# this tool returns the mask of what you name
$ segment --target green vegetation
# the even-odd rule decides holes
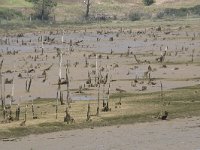
[[[9,20],[16,19],[23,16],[23,14],[19,11],[17,11],[13,9],[4,8],[0,8],[0,20]]]
[[[27,7],[31,7],[32,6],[31,3],[27,2],[24,0],[0,0],[0,7],[5,8],[14,8],[12,9]]]
[[[197,6],[186,8],[181,8],[177,9],[173,8],[167,8],[158,12],[156,16],[160,19],[168,17],[182,17],[191,16],[191,15],[199,17],[200,15],[200,5],[197,5]]]
[[[144,5],[149,6],[153,4],[154,2],[154,0],[143,0]]]
[[[164,92],[164,103],[161,102],[160,92],[136,94],[132,93],[119,93],[111,95],[110,100],[110,106],[113,110],[109,112],[101,112],[99,117],[92,115],[92,122],[86,122],[87,104],[89,103],[86,101],[72,103],[72,108],[69,109],[70,114],[74,117],[76,123],[72,124],[67,124],[62,121],[65,114],[65,106],[59,106],[58,119],[55,119],[55,109],[56,99],[38,99],[34,100],[35,113],[36,113],[39,119],[33,119],[31,108],[32,102],[22,103],[21,106],[21,110],[20,121],[14,121],[10,123],[0,123],[0,139],[10,137],[14,137],[23,136],[31,134],[38,134],[56,131],[75,129],[82,128],[87,128],[99,126],[107,126],[119,124],[127,124],[131,123],[156,121],[159,112],[163,109],[167,110],[169,113],[169,119],[183,117],[200,116],[200,87],[198,84],[197,86],[187,87]],[[174,26],[179,27],[194,25],[199,26],[199,19],[195,18],[191,18],[195,15],[199,17],[200,13],[200,5],[193,4],[187,5],[188,3],[174,5],[172,9],[169,4],[156,6],[146,7],[143,6],[142,1],[137,6],[133,5],[130,6],[125,3],[118,1],[113,4],[113,1],[106,0],[99,4],[93,3],[90,12],[90,16],[95,17],[95,15],[100,13],[103,16],[108,16],[104,21],[96,19],[86,20],[82,19],[85,12],[85,6],[80,3],[70,2],[67,3],[59,1],[55,11],[56,21],[49,24],[50,21],[42,22],[37,20],[29,21],[29,17],[32,12],[32,7],[37,11],[35,18],[48,20],[53,8],[57,5],[51,1],[44,1],[45,9],[48,9],[43,11],[41,0],[34,0],[34,6],[24,0],[8,0],[6,1],[0,0],[0,32],[17,32],[22,32],[39,30],[45,31],[52,28],[56,29],[61,27],[71,29],[69,30],[89,28],[90,29],[95,28],[134,28],[157,27],[158,25],[163,26]],[[24,120],[25,105],[28,105],[28,112],[26,126],[22,127],[19,124]],[[91,101],[92,114],[95,114],[96,110],[96,101]],[[122,106],[116,109],[116,103],[122,97]],[[193,16],[187,20],[187,22],[182,18],[188,15]],[[198,77],[197,78],[183,79],[178,80],[188,80],[199,79]],[[167,62],[166,65],[175,64],[174,62]],[[17,107],[13,104],[13,113]],[[185,62],[176,62],[176,64],[182,64]],[[24,8],[30,8],[27,12]],[[155,19],[151,20],[155,13]],[[0,114],[0,118],[2,118],[2,114]],[[169,17],[172,17],[169,22]],[[132,21],[138,21],[133,23]],[[2,112],[1,107],[0,112]]]
[[[195,86],[180,88],[169,91],[164,92],[164,106],[161,101],[160,92],[141,94],[118,93],[111,96],[111,102],[110,106],[113,110],[110,112],[101,112],[101,117],[92,116],[92,122],[85,122],[84,116],[86,119],[86,114],[87,102],[77,102],[77,104],[73,104],[72,108],[77,110],[70,110],[70,112],[74,117],[77,123],[71,124],[67,124],[62,121],[62,117],[57,120],[53,119],[41,122],[36,120],[28,119],[27,123],[32,122],[24,127],[20,127],[16,122],[10,123],[3,127],[0,131],[0,139],[4,138],[13,137],[23,136],[31,134],[38,134],[57,131],[75,129],[96,127],[99,126],[105,126],[125,124],[131,124],[141,122],[149,122],[159,120],[156,118],[161,109],[167,110],[169,113],[169,119],[196,116],[200,116],[200,85]],[[41,100],[39,99],[34,102],[38,109],[47,111],[48,119],[50,117],[54,117],[55,113],[54,110],[54,106],[55,100],[51,99],[49,102],[47,99]],[[118,102],[120,96],[122,99],[122,104],[121,108],[115,108],[115,103]],[[79,113],[83,114],[83,119],[80,120],[76,118]],[[60,115],[62,110],[61,109],[59,113]],[[45,119],[44,116],[40,119]],[[32,114],[29,111],[28,114]],[[32,121],[36,121],[35,123]]]
[[[90,16],[91,18],[85,21],[84,17],[86,9],[85,4],[77,1],[62,1],[54,0],[48,1],[44,0],[44,6],[47,7],[42,7],[43,0],[10,0],[6,1],[0,0],[0,10],[4,10],[3,11],[4,16],[9,16],[9,12],[5,11],[6,8],[16,13],[21,12],[22,16],[16,15],[18,16],[13,18],[5,23],[5,17],[0,17],[0,26],[3,24],[19,24],[17,23],[25,24],[29,22],[31,14],[36,14],[32,18],[32,25],[34,24],[37,26],[39,23],[37,19],[50,19],[50,22],[52,22],[53,15],[56,23],[71,24],[85,24],[85,23],[89,24],[100,21],[97,16],[102,16],[99,18],[103,18],[100,22],[107,21],[105,22],[116,20],[120,21],[129,20],[133,21],[140,20],[150,20],[153,18],[154,20],[174,18],[175,17],[181,18],[186,16],[193,17],[199,17],[199,10],[198,0],[192,0],[188,2],[184,1],[182,4],[176,1],[172,3],[165,3],[159,4],[159,0],[155,1],[156,5],[151,5],[151,7],[144,7],[142,0],[138,3],[137,1],[124,1],[118,0],[110,1],[106,0],[99,3],[95,0],[90,7]],[[27,2],[29,1],[34,3]]]
[[[25,0],[34,4],[34,8],[35,12],[34,17],[43,21],[44,20],[49,20],[49,15],[52,13],[53,9],[53,8],[57,6],[57,2],[54,0]]]
[[[138,12],[131,12],[129,15],[129,19],[132,21],[137,21],[141,19],[142,14]]]

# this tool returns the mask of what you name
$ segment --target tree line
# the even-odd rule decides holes
[[[50,16],[50,15],[54,10],[54,9],[57,5],[57,4],[56,0],[25,0],[25,1],[33,3],[33,7],[34,11],[33,17],[43,21],[45,20],[49,20]],[[86,6],[85,19],[89,18],[89,14],[91,5],[91,0],[85,0],[83,1]],[[154,0],[142,0],[144,4],[144,5],[148,6],[154,3]]]

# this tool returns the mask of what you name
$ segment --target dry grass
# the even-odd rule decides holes
[[[139,122],[152,121],[156,120],[154,117],[159,113],[162,107],[160,100],[160,92],[155,93],[137,94],[126,94],[121,95],[122,99],[122,105],[115,109],[115,103],[119,101],[120,94],[111,96],[113,97],[110,102],[111,111],[107,112],[101,112],[99,117],[96,116],[92,116],[92,122],[86,122],[87,104],[90,103],[92,108],[91,113],[94,115],[96,114],[97,101],[77,101],[71,104],[72,107],[69,109],[70,115],[74,117],[76,123],[67,125],[63,123],[63,121],[65,106],[59,106],[58,119],[55,119],[55,107],[56,101],[52,99],[40,100],[34,100],[35,112],[40,119],[33,120],[31,110],[31,103],[22,104],[21,107],[21,114],[20,121],[16,121],[9,123],[4,124],[0,124],[0,138],[21,136],[30,134],[34,133],[36,134],[40,133],[81,128],[95,126],[119,124]],[[200,113],[199,108],[200,104],[199,97],[200,89],[199,91],[199,86],[194,86],[192,87],[183,88],[170,91],[164,93],[164,99],[166,103],[170,103],[164,108],[170,113],[169,118],[174,119],[172,118],[183,117],[198,116]],[[26,127],[20,127],[19,124],[23,119],[24,105],[28,104],[28,109]],[[13,105],[13,110],[15,107]]]
[[[132,11],[136,12],[142,10],[144,10],[141,12],[150,13],[156,13],[156,12],[165,8],[179,8],[186,7],[186,8],[195,6],[199,4],[199,0],[190,0],[192,1],[180,0],[182,1],[173,0],[173,2],[170,0],[157,0],[156,3],[148,7],[144,6],[141,0],[131,0],[133,1],[127,0],[123,1],[119,0],[103,0],[105,1],[94,0],[92,4],[90,12],[93,16],[99,13],[102,14],[107,14],[111,16],[115,15],[119,18],[127,18],[129,13]],[[68,0],[66,1],[58,0],[58,5],[55,10],[54,14],[56,15],[56,20],[59,21],[76,21],[81,20],[85,13],[85,5],[83,1],[77,0],[76,1]],[[0,7],[5,8],[11,8],[19,10],[23,12],[25,16],[28,14],[32,13],[31,9],[28,8],[33,6],[32,5],[31,3],[25,2],[25,0],[8,0],[6,1],[0,0]]]

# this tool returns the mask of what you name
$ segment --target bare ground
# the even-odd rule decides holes
[[[178,119],[167,121],[162,121],[150,123],[144,123],[128,125],[105,127],[98,128],[92,129],[88,129],[68,131],[39,135],[33,135],[12,141],[0,141],[1,149],[8,150],[18,149],[21,150],[44,150],[46,149],[51,150],[56,150],[59,146],[59,150],[73,149],[74,150],[125,150],[135,150],[133,149],[146,150],[148,149],[153,150],[191,150],[200,150],[200,142],[199,144],[200,136],[199,132],[200,130],[200,117],[194,117],[192,118]]]

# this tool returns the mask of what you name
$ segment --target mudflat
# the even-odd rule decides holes
[[[200,117],[194,117],[192,118],[176,119],[168,121],[161,121],[150,123],[142,123],[116,126],[102,127],[91,129],[87,129],[67,131],[58,132],[39,135],[32,135],[18,139],[14,139],[14,141],[0,141],[1,149],[8,150],[18,149],[21,150],[53,150],[57,149],[62,150],[70,149],[77,150],[120,150],[124,149],[129,150],[145,150],[149,149],[164,150],[189,150],[200,150],[200,142],[199,144],[200,136],[199,132],[200,130]]]

